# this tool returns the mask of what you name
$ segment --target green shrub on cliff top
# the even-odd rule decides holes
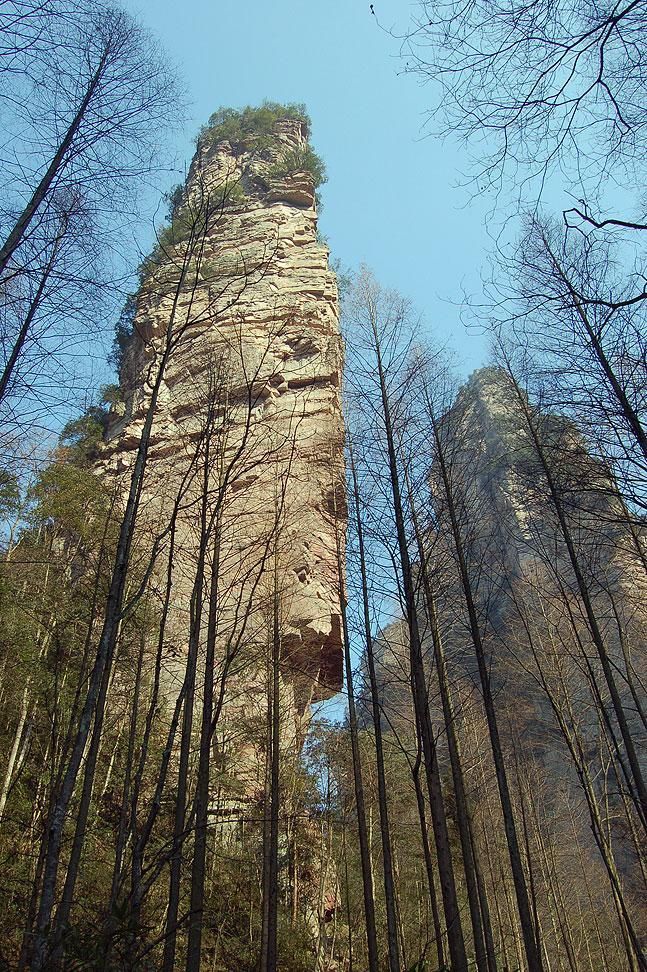
[[[310,131],[310,119],[304,104],[282,104],[266,101],[259,107],[246,106],[244,109],[222,108],[212,114],[207,125],[203,127],[198,137],[198,142],[206,140],[210,143],[217,140],[228,139],[234,141],[244,141],[248,135],[272,135],[275,121],[286,118],[300,120],[306,127],[306,137]]]
[[[267,101],[257,108],[248,106],[240,110],[229,108],[222,108],[212,114],[207,125],[201,130],[198,141],[209,144],[226,139],[235,142],[244,143],[248,137],[253,136],[257,146],[259,140],[266,140],[271,143],[276,121],[287,118],[299,120],[304,124],[306,137],[310,134],[311,122],[305,106],[301,104],[281,104]],[[289,151],[273,165],[268,174],[271,178],[281,178],[297,171],[305,171],[311,174],[315,187],[322,185],[326,180],[326,174],[324,162],[310,146]]]
[[[309,172],[312,178],[316,189],[327,180],[325,165],[322,159],[310,146],[289,151],[268,170],[268,177],[280,179],[295,172]]]

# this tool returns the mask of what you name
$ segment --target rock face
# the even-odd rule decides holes
[[[163,643],[163,688],[172,705],[183,680],[191,630],[198,641],[198,696],[201,664],[209,634],[216,638],[216,710],[223,705],[216,741],[223,753],[246,751],[245,767],[256,777],[265,724],[269,659],[278,641],[280,653],[282,738],[289,747],[304,732],[310,703],[340,690],[342,662],[338,564],[345,526],[342,414],[340,400],[342,358],[336,279],[328,264],[328,248],[318,241],[314,179],[308,170],[307,123],[291,117],[275,119],[270,132],[247,131],[226,136],[217,127],[202,134],[185,187],[177,193],[173,223],[161,233],[155,255],[147,262],[121,370],[122,402],[112,415],[101,460],[103,475],[127,485],[156,378],[163,367],[138,521],[137,546],[144,570],[150,550],[158,547],[154,574],[161,610],[170,577],[170,603]],[[203,591],[198,588],[202,547],[204,551]]]
[[[493,366],[477,370],[458,392],[456,398],[439,423],[439,431],[455,494],[454,501],[465,517],[465,548],[482,630],[495,645],[492,676],[496,683],[500,675],[496,666],[505,655],[505,645],[521,637],[515,601],[530,584],[539,602],[555,600],[564,595],[553,575],[558,569],[569,582],[573,598],[576,592],[570,561],[535,449],[505,372]],[[611,652],[617,653],[620,669],[622,657],[615,625],[621,617],[627,632],[644,623],[637,605],[644,600],[644,572],[636,543],[645,543],[627,530],[627,515],[607,469],[587,452],[585,444],[567,418],[555,413],[536,416],[538,435],[564,496],[570,535]],[[434,548],[434,582],[448,650],[454,652],[454,674],[477,678],[440,475],[433,464],[429,476],[437,533],[429,536]],[[393,664],[394,698],[402,681],[401,645],[406,644],[406,634],[399,619],[385,633],[381,648],[387,657],[392,643],[396,645],[397,662]],[[522,679],[518,678],[509,688],[515,698],[526,688],[529,698],[535,694],[532,679]],[[427,628],[421,603],[421,628]],[[615,615],[608,601],[615,599]]]
[[[612,720],[613,715],[564,538],[537,454],[506,373],[494,367],[478,370],[461,389],[439,424],[446,464],[450,471],[455,505],[462,517],[463,547],[501,728],[504,754],[512,766],[515,758],[505,734],[512,726],[545,789],[545,807],[556,840],[568,848],[574,822],[561,816],[560,799],[583,808],[577,825],[579,845],[590,850],[592,862],[597,861],[589,817],[582,801],[581,783],[554,711],[570,713],[586,752],[586,762],[592,777],[602,781],[609,770],[600,732],[600,717],[590,686],[591,672]],[[569,534],[613,671],[617,674],[618,692],[637,750],[645,752],[645,733],[633,696],[630,674],[644,678],[644,647],[647,622],[644,562],[645,531],[633,528],[608,470],[587,451],[585,442],[568,419],[558,413],[532,413],[535,430],[563,503]],[[432,464],[430,476],[435,532],[430,531],[430,574],[457,718],[456,725],[466,752],[476,762],[475,752],[489,752],[482,708],[480,682],[440,476]],[[405,726],[410,719],[407,624],[398,619],[386,627],[377,643],[383,707],[391,722]],[[614,833],[616,861],[629,887],[637,870],[634,852],[619,823]],[[427,657],[433,656],[433,641],[426,604],[420,595],[418,619]],[[443,724],[437,686],[430,662],[431,717]],[[439,758],[445,759],[443,733],[439,730]]]

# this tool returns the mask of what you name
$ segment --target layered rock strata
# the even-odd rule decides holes
[[[314,179],[300,164],[308,155],[306,124],[298,118],[278,118],[270,132],[224,137],[217,128],[203,133],[184,188],[176,193],[173,223],[161,233],[156,252],[146,265],[121,372],[122,403],[113,411],[101,459],[103,475],[127,487],[159,368],[163,367],[138,520],[137,545],[144,572],[151,549],[157,550],[154,580],[162,612],[169,561],[172,590],[163,648],[163,689],[172,703],[184,678],[193,608],[201,599],[200,656],[210,628],[216,639],[216,701],[226,675],[218,739],[223,751],[243,748],[252,763],[264,733],[269,660],[279,638],[284,740],[287,746],[304,731],[310,703],[339,691],[342,665],[338,558],[344,535],[343,434],[340,389],[342,359],[336,279],[328,265],[328,248],[318,241]],[[201,545],[205,551],[204,596],[196,595]]]

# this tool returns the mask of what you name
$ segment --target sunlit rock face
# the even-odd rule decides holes
[[[298,166],[307,148],[306,125],[296,118],[275,120],[272,132],[225,139],[209,131],[201,137],[185,186],[176,199],[175,229],[161,232],[158,252],[145,268],[134,320],[134,334],[127,347],[121,374],[123,400],[112,416],[101,461],[105,476],[122,480],[126,491],[158,368],[167,347],[171,348],[160,386],[137,529],[137,555],[143,573],[151,548],[158,547],[153,583],[162,613],[168,576],[172,585],[162,654],[164,690],[172,704],[184,679],[193,603],[201,600],[197,691],[209,626],[216,640],[216,701],[226,674],[217,743],[223,752],[243,748],[249,770],[264,736],[269,662],[274,644],[280,643],[283,739],[288,747],[305,731],[310,703],[340,690],[342,661],[338,558],[344,535],[343,434],[340,389],[342,359],[336,278],[328,265],[328,248],[316,239],[317,216],[313,177]],[[195,595],[201,542],[205,549],[204,590]]]

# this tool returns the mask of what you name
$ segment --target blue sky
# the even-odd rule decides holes
[[[459,318],[462,290],[478,291],[488,243],[485,227],[487,200],[472,199],[469,192],[457,187],[468,165],[465,148],[425,136],[423,126],[432,93],[403,73],[398,40],[379,26],[364,0],[279,0],[272,2],[220,3],[215,0],[194,0],[189,4],[158,0],[128,0],[128,5],[161,42],[182,73],[191,107],[176,146],[179,160],[189,165],[195,133],[217,107],[255,105],[265,100],[305,103],[313,120],[313,144],[325,160],[330,180],[324,188],[320,230],[328,239],[332,259],[354,268],[363,262],[371,267],[382,284],[397,289],[412,299],[428,327],[443,342],[449,340],[456,351],[461,372],[467,374],[484,362],[487,342],[477,334],[465,330]],[[397,29],[405,26],[409,8],[399,0],[375,0],[380,24]]]

